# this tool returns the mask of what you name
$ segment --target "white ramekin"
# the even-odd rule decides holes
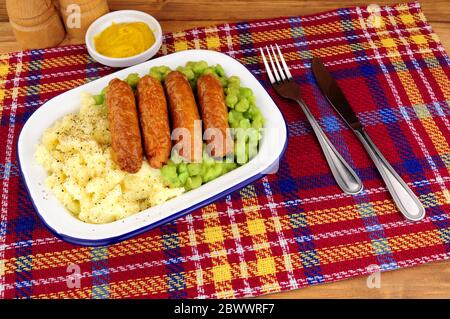
[[[102,64],[114,67],[127,67],[141,63],[149,59],[155,55],[161,47],[162,41],[162,30],[160,24],[155,18],[148,14],[140,11],[132,10],[121,10],[119,11],[115,11],[102,16],[93,22],[89,27],[86,33],[85,40],[89,54],[97,61]],[[112,58],[101,54],[96,51],[94,43],[94,37],[112,24],[113,22],[117,23],[132,22],[143,22],[147,24],[155,37],[155,43],[145,51],[137,55],[124,58]]]

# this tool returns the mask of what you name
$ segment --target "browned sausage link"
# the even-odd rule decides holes
[[[201,160],[202,144],[202,134],[199,114],[193,93],[189,83],[183,74],[177,71],[171,71],[166,77],[164,83],[168,97],[173,127],[173,129],[186,129],[190,136],[190,150],[180,149],[179,154],[190,161],[197,161]],[[181,138],[176,135],[176,143],[180,142]],[[194,129],[194,124],[197,120],[197,133]]]
[[[113,159],[122,170],[131,173],[136,173],[141,167],[143,158],[143,154],[141,138],[137,113],[135,100],[133,92],[131,88],[127,83],[118,79],[114,79],[109,82],[106,97],[108,111],[109,127],[111,135],[113,154]]]
[[[137,92],[139,116],[144,144],[145,155],[151,166],[155,168],[159,168],[169,160],[172,145],[170,135],[170,131],[166,99],[163,87],[159,81],[147,75],[140,79],[137,88]]]
[[[227,136],[228,122],[228,117],[223,88],[219,80],[214,76],[210,74],[206,74],[199,77],[197,81],[197,90],[204,129],[206,133],[208,129],[213,130],[212,136],[207,136],[207,143],[213,143],[210,147],[210,155],[217,157],[222,157],[232,151],[232,142],[229,134]],[[216,138],[220,138],[220,140],[216,140]]]

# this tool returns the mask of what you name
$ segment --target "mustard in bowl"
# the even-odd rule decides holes
[[[113,22],[111,25],[94,37],[94,42],[95,48],[99,53],[108,57],[117,58],[121,58],[130,57],[141,53],[145,51],[155,43],[155,36],[146,23],[142,22],[129,22],[117,23]]]
[[[89,54],[97,61],[108,66],[119,67],[127,67],[141,63],[149,59],[155,55],[161,47],[162,41],[162,32],[161,27],[157,20],[150,15],[144,12],[133,10],[123,10],[111,12],[94,21],[88,29],[86,35],[86,43]]]

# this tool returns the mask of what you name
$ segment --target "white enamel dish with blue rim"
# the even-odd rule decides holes
[[[267,92],[254,76],[238,61],[222,53],[204,50],[188,50],[161,57],[114,73],[66,92],[48,101],[35,111],[25,124],[19,136],[17,152],[21,173],[36,211],[44,223],[57,237],[74,244],[97,246],[115,243],[129,238],[182,216],[214,201],[262,177],[276,167],[285,149],[287,141],[287,133],[286,124],[281,113]],[[262,138],[258,155],[246,164],[195,189],[185,193],[160,205],[152,207],[121,220],[106,224],[91,224],[80,221],[64,208],[62,204],[45,185],[47,174],[42,166],[35,161],[34,154],[45,130],[67,114],[77,112],[81,105],[80,96],[83,92],[97,94],[115,77],[123,79],[130,73],[136,72],[141,76],[146,75],[152,66],[166,65],[174,69],[188,61],[205,60],[209,65],[222,64],[227,76],[236,75],[240,77],[242,85],[253,90],[257,104],[266,119],[265,128],[267,129]]]

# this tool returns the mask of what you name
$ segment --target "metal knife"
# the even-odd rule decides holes
[[[425,209],[414,193],[396,172],[370,138],[364,129],[338,85],[319,58],[314,57],[312,63],[312,70],[318,84],[323,94],[336,111],[354,132],[370,156],[380,174],[397,206],[400,211],[408,220],[415,221],[421,220],[425,215]]]

